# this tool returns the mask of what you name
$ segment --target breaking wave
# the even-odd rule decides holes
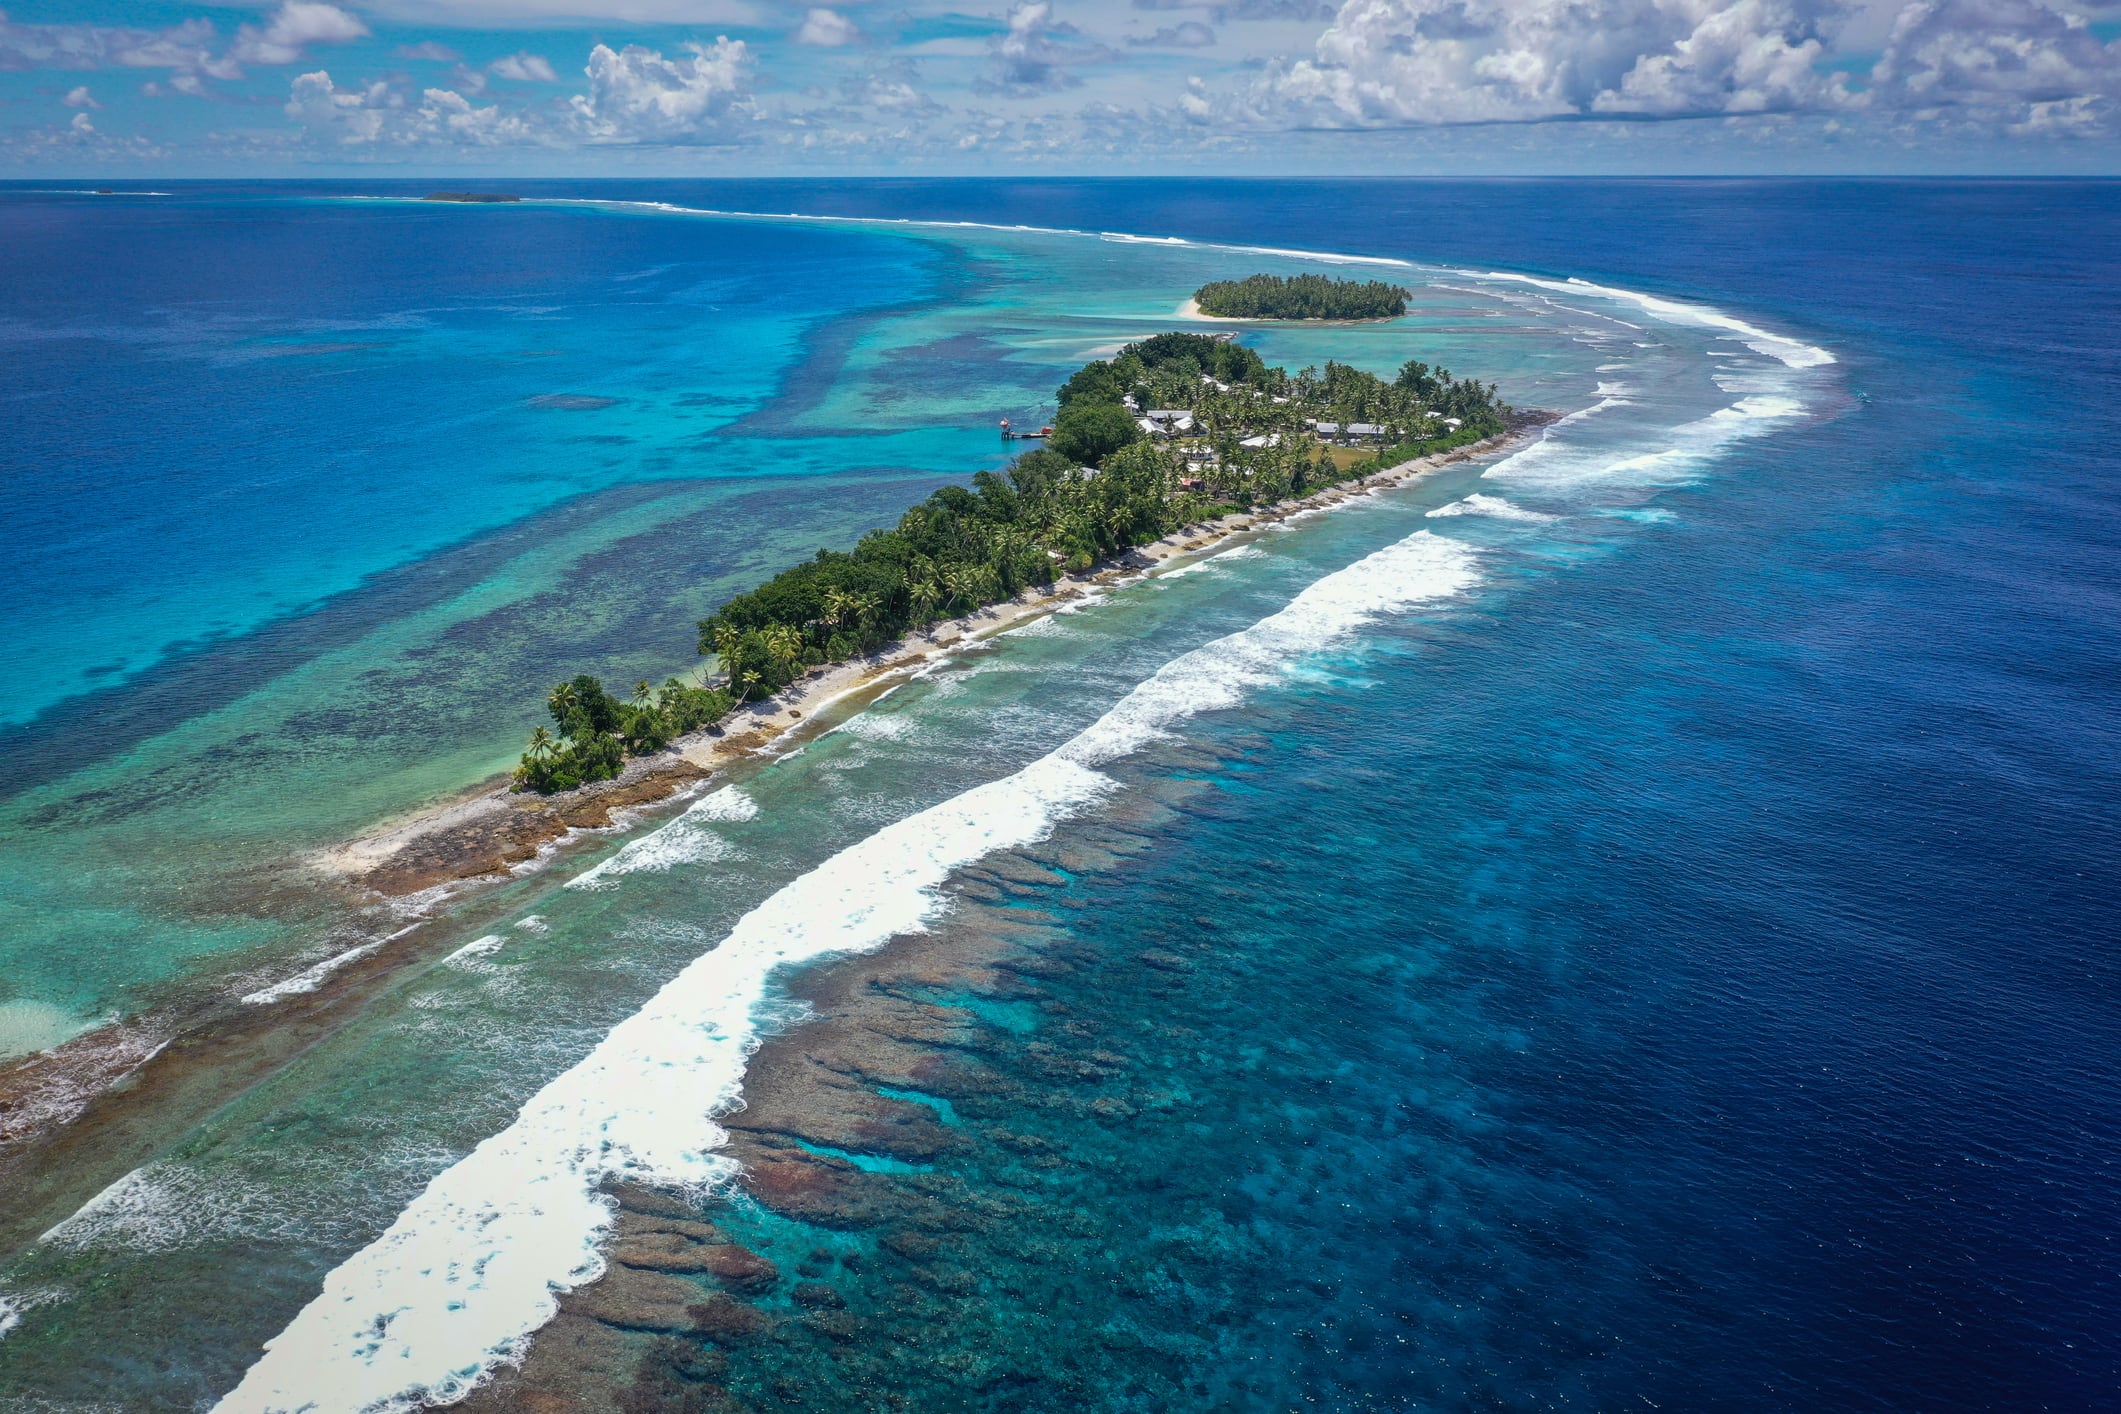
[[[1504,520],[1528,523],[1547,523],[1556,520],[1555,516],[1521,507],[1501,497],[1480,493],[1476,493],[1427,512],[1427,517],[1434,518],[1478,515]]]
[[[590,1055],[545,1086],[509,1125],[435,1178],[384,1233],[337,1268],[218,1408],[229,1411],[401,1409],[462,1395],[556,1313],[555,1295],[601,1274],[600,1242],[613,1217],[599,1186],[617,1176],[678,1185],[712,1185],[734,1172],[713,1118],[736,1104],[771,978],[779,969],[834,954],[875,950],[897,935],[921,930],[942,905],[938,890],[953,872],[994,852],[1033,843],[1119,786],[1096,768],[1136,750],[1187,718],[1229,705],[1380,614],[1465,591],[1477,578],[1475,551],[1423,530],[1311,585],[1275,615],[1173,660],[1059,749],[1006,778],[975,788],[879,830],[777,891],[606,1036]]]
[[[1594,482],[1634,486],[1668,485],[1688,479],[1731,443],[1770,432],[1776,424],[1803,414],[1804,404],[1795,398],[1775,393],[1741,398],[1737,403],[1658,434],[1664,446],[1645,449],[1584,446],[1555,435],[1568,421],[1550,427],[1540,441],[1500,461],[1484,472],[1482,478],[1550,488]]]

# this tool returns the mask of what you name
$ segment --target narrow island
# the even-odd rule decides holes
[[[619,777],[629,758],[660,753],[680,736],[718,723],[739,705],[767,698],[816,668],[871,654],[917,629],[999,603],[1194,524],[1296,497],[1502,433],[1512,415],[1493,387],[1409,360],[1392,382],[1336,361],[1291,375],[1226,337],[1167,332],[1126,346],[1114,358],[1086,363],[1058,389],[1059,411],[1046,445],[972,477],[972,487],[945,486],[903,514],[895,528],[871,531],[849,551],[824,550],[728,603],[699,624],[698,648],[717,662],[719,681],[695,686],[670,677],[659,689],[643,682],[623,701],[586,673],[555,686],[546,703],[554,728],[537,727],[514,775],[516,790],[548,794]]]
[[[523,199],[516,194],[443,191],[429,194],[420,199],[427,201],[484,204],[515,203]]]
[[[1355,322],[1401,317],[1406,311],[1407,292],[1403,288],[1381,281],[1360,281],[1305,274],[1286,278],[1258,273],[1242,280],[1211,282],[1197,289],[1192,302],[1199,313],[1210,317],[1251,320]]]

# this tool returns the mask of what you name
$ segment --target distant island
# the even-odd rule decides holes
[[[873,652],[918,628],[996,604],[1191,525],[1300,496],[1502,433],[1513,415],[1493,387],[1409,360],[1392,382],[1335,361],[1291,375],[1223,336],[1168,332],[1125,346],[1112,360],[1087,363],[1062,385],[1049,444],[972,478],[972,486],[947,485],[904,513],[894,529],[871,531],[850,551],[821,550],[699,622],[699,652],[719,659],[716,685],[640,682],[625,701],[585,673],[555,687],[546,704],[556,730],[538,726],[515,774],[516,789],[548,793],[619,776],[627,757],[653,754],[688,732],[717,723],[740,704],[772,695],[816,667]]]
[[[1199,312],[1213,317],[1261,320],[1364,320],[1398,317],[1406,312],[1406,290],[1381,281],[1340,280],[1310,273],[1286,278],[1261,273],[1242,280],[1213,282],[1202,286],[1193,297]]]
[[[421,199],[429,201],[482,204],[511,203],[522,201],[521,197],[514,194],[497,193],[451,192],[446,191],[427,194]]]

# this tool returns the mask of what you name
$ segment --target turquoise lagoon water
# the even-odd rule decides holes
[[[730,1358],[728,1385],[756,1408],[1424,1408],[2090,1408],[2112,1367],[2112,1200],[2096,1179],[2115,1115],[2096,1078],[2113,1040],[2110,939],[2111,715],[2083,695],[2110,665],[2111,510],[2089,425],[2023,413],[2031,381],[1998,368],[1996,306],[2015,303],[2032,346],[2076,328],[2090,243],[2045,267],[2049,304],[2001,281],[2024,218],[1977,192],[1892,194],[1898,255],[1823,234],[1874,195],[1835,188],[1436,188],[1411,185],[1379,256],[1418,259],[1414,318],[1359,330],[1256,333],[1271,361],[1444,362],[1569,416],[1535,446],[1312,518],[974,648],[667,819],[583,850],[436,923],[427,964],[11,1260],[0,1389],[61,1404],[343,1408],[458,1389],[544,1319],[543,1291],[592,1262],[607,1170],[710,1183],[724,1173],[710,1116],[736,1099],[751,1035],[794,1018],[784,967],[934,916],[952,872],[998,847],[1093,849],[1103,812],[1199,787],[1138,856],[1077,871],[1039,910],[1066,919],[1060,966],[1015,1000],[954,999],[989,1032],[998,1088],[950,1101],[964,1147],[904,1181],[988,1217],[947,1238],[950,1283],[931,1282],[860,1231],[824,1232],[727,1202],[710,1209],[790,1271],[815,1247],[861,1256],[831,1275],[868,1335],[848,1343],[795,1322]],[[649,383],[524,375],[487,414],[545,455],[610,473],[429,553],[460,578],[329,643],[304,642],[240,695],[16,796],[8,866],[47,882],[7,976],[76,1017],[147,995],[188,956],[200,986],[251,987],[392,921],[345,916],[320,899],[257,909],[258,867],[506,759],[523,701],[563,664],[625,675],[684,663],[683,623],[762,564],[878,520],[944,473],[994,461],[992,417],[1024,414],[1084,354],[1156,327],[1199,280],[1293,258],[1033,231],[738,222],[636,210],[450,210],[269,200],[262,210],[512,232],[527,266],[636,270],[803,241],[865,297],[790,314],[805,340],[733,417],[651,436]],[[1178,232],[1232,244],[1325,246],[1352,189],[1193,188],[1144,213],[1139,187],[659,193],[676,203]],[[1799,250],[1841,272],[1840,304],[1811,302],[1798,272],[1754,274],[1759,249]],[[664,349],[665,410],[714,313],[657,342],[640,311],[626,348]],[[32,944],[91,904],[118,921],[101,952]],[[1051,1058],[1100,1047],[1129,1057],[1129,1073],[1056,1085]],[[2090,188],[2044,231],[2100,230],[2112,199]],[[1652,278],[1636,248],[1693,251],[1684,288]],[[384,730],[411,681],[444,715]],[[384,564],[317,614],[393,588]],[[529,408],[549,392],[619,399],[607,408]],[[218,220],[250,213],[243,196],[195,199]],[[53,866],[68,848],[124,868]],[[2069,566],[2073,596],[2032,593]]]
[[[13,194],[7,211],[26,259],[12,282],[7,333],[23,436],[11,449],[10,522],[25,529],[22,574],[41,587],[9,630],[15,656],[3,917],[6,1044],[19,1052],[151,1002],[165,986],[248,991],[292,954],[327,954],[383,926],[277,878],[274,866],[511,764],[548,679],[581,668],[627,684],[692,666],[691,623],[725,596],[818,544],[845,544],[945,478],[1000,461],[997,418],[1029,419],[1086,352],[1162,326],[1199,271],[1235,268],[1236,258],[994,232],[977,238],[559,206],[495,211],[369,200],[199,196],[117,210],[89,199]],[[1292,338],[1274,350],[1300,361],[1350,349]],[[1408,348],[1403,330],[1370,358],[1383,368]]]

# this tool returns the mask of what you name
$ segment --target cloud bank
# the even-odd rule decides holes
[[[393,153],[593,152],[621,148],[744,154],[753,171],[784,155],[841,153],[857,163],[934,161],[956,154],[1089,167],[1185,154],[1289,162],[1293,152],[1366,154],[1336,166],[1362,170],[1375,152],[1569,150],[1604,142],[1675,152],[1694,139],[1648,137],[1676,121],[1723,150],[1864,141],[1877,151],[1979,144],[2090,151],[2121,136],[2121,45],[2112,22],[2062,8],[2075,0],[1342,0],[1019,0],[981,16],[942,0],[790,6],[776,17],[741,0],[524,0],[504,13],[499,0],[380,0],[357,9],[323,0],[282,0],[268,13],[230,29],[205,13],[160,26],[16,22],[0,11],[0,156],[48,151],[56,140],[157,153],[186,125],[225,151],[311,153],[374,161]],[[178,94],[285,115],[283,130],[210,118],[214,105],[166,103]],[[734,14],[744,27],[706,39],[699,21]],[[594,31],[523,33],[560,15]],[[35,75],[134,75],[94,86]]]

